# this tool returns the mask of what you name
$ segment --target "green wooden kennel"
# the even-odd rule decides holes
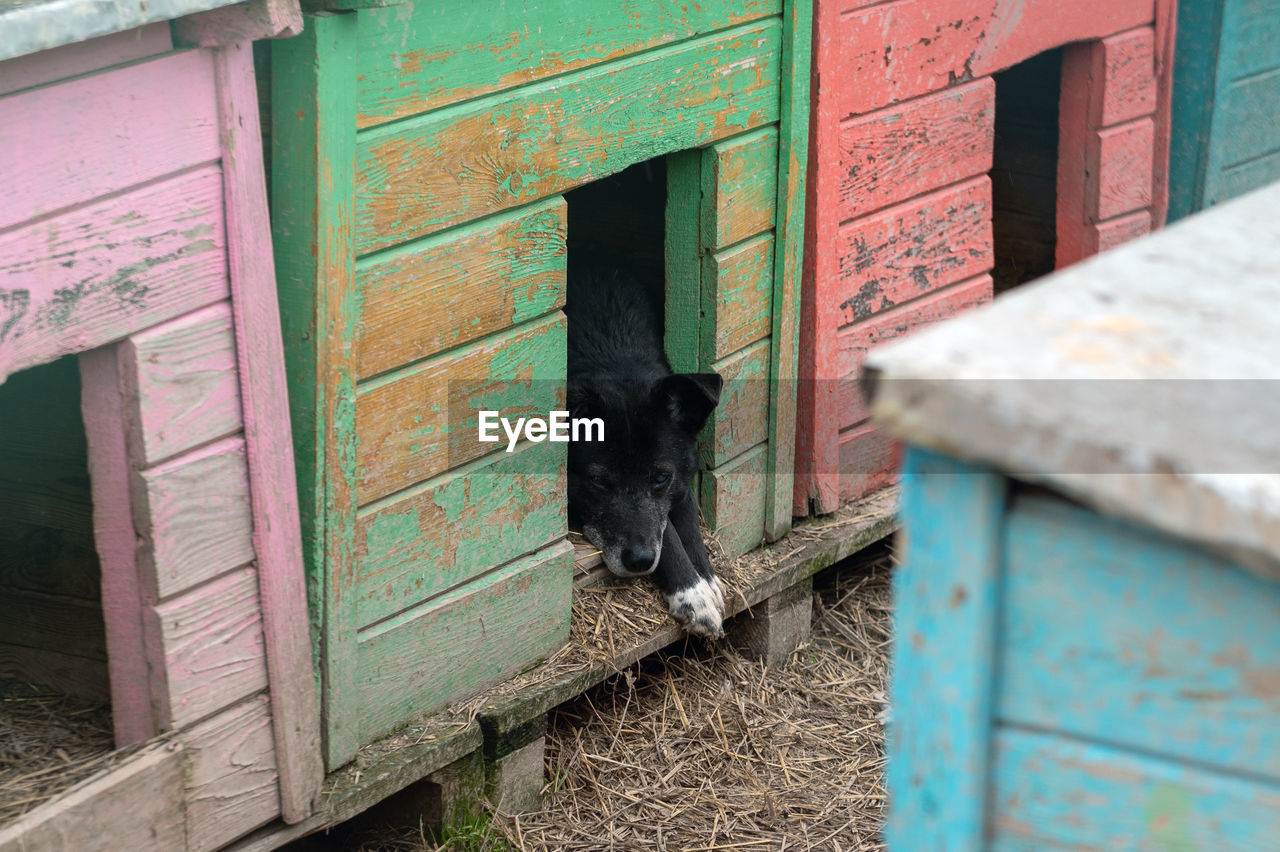
[[[271,197],[313,623],[322,686],[327,762],[331,769],[350,759],[360,745],[550,655],[567,639],[572,593],[572,549],[566,538],[565,444],[528,443],[514,451],[476,441],[476,410],[533,411],[561,407],[565,381],[565,270],[572,234],[572,191],[641,164],[663,177],[656,225],[667,282],[667,348],[676,370],[716,369],[727,378],[721,405],[705,436],[700,487],[705,519],[727,553],[740,554],[790,528],[798,294],[809,83],[810,0],[714,0],[701,4],[608,0],[461,3],[427,2],[312,10],[300,37],[272,45],[259,59],[261,83],[270,94]]]

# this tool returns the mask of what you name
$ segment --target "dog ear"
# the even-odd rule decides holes
[[[718,373],[697,373],[693,374],[677,374],[666,377],[657,383],[654,390],[655,401],[664,407],[678,426],[692,433],[700,431],[707,418],[718,403],[723,381]]]

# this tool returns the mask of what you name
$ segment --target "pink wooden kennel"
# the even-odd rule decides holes
[[[0,595],[0,675],[109,700],[119,761],[0,828],[0,849],[212,850],[279,816],[291,822],[309,815],[322,775],[290,434],[250,38],[295,32],[301,21],[298,7],[274,0],[210,10],[207,2],[117,8],[118,19],[102,20],[102,9],[18,3],[0,11],[0,422],[27,424],[6,434],[0,464],[7,546]],[[21,562],[34,546],[73,533],[79,517],[87,524],[85,558]],[[41,482],[41,472],[55,471],[78,439],[88,472],[82,495],[71,476]],[[69,429],[43,407],[57,376],[72,376]]]

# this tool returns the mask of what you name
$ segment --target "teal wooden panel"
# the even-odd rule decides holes
[[[1172,222],[1198,210],[1203,206],[1203,191],[1216,88],[1223,0],[1179,0],[1174,64],[1174,85],[1172,90],[1168,221]]]
[[[1223,33],[1222,55],[1224,60],[1230,63],[1231,78],[1236,80],[1280,67],[1280,0],[1232,0],[1228,24]]]
[[[890,808],[885,834],[889,849],[947,852],[982,849],[991,714],[999,563],[998,550],[1006,481],[991,472],[912,447],[905,454],[902,492],[903,562],[894,578],[894,597],[897,608],[897,640],[894,647],[891,692],[894,720],[890,731],[888,777]]]
[[[998,715],[1001,721],[1053,730],[1211,766],[1280,777],[1280,587],[1184,543],[1117,523],[1063,503],[1041,498],[1017,500],[1008,520]]]
[[[1049,849],[1112,850],[1159,850],[1163,852],[1254,852],[1276,848],[1280,830],[1280,789],[1272,786],[1050,735],[1002,728],[996,731],[991,852],[1028,852]]]
[[[1220,166],[1223,170],[1256,159],[1260,156],[1280,150],[1280,67],[1259,75],[1231,83],[1219,95],[1215,122],[1221,122],[1224,130],[1219,153]]]

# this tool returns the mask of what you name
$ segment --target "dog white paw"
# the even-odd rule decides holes
[[[681,589],[672,594],[666,596],[671,614],[690,633],[713,639],[723,638],[723,625],[724,601],[723,590],[717,577],[711,583],[701,578],[694,586]]]

